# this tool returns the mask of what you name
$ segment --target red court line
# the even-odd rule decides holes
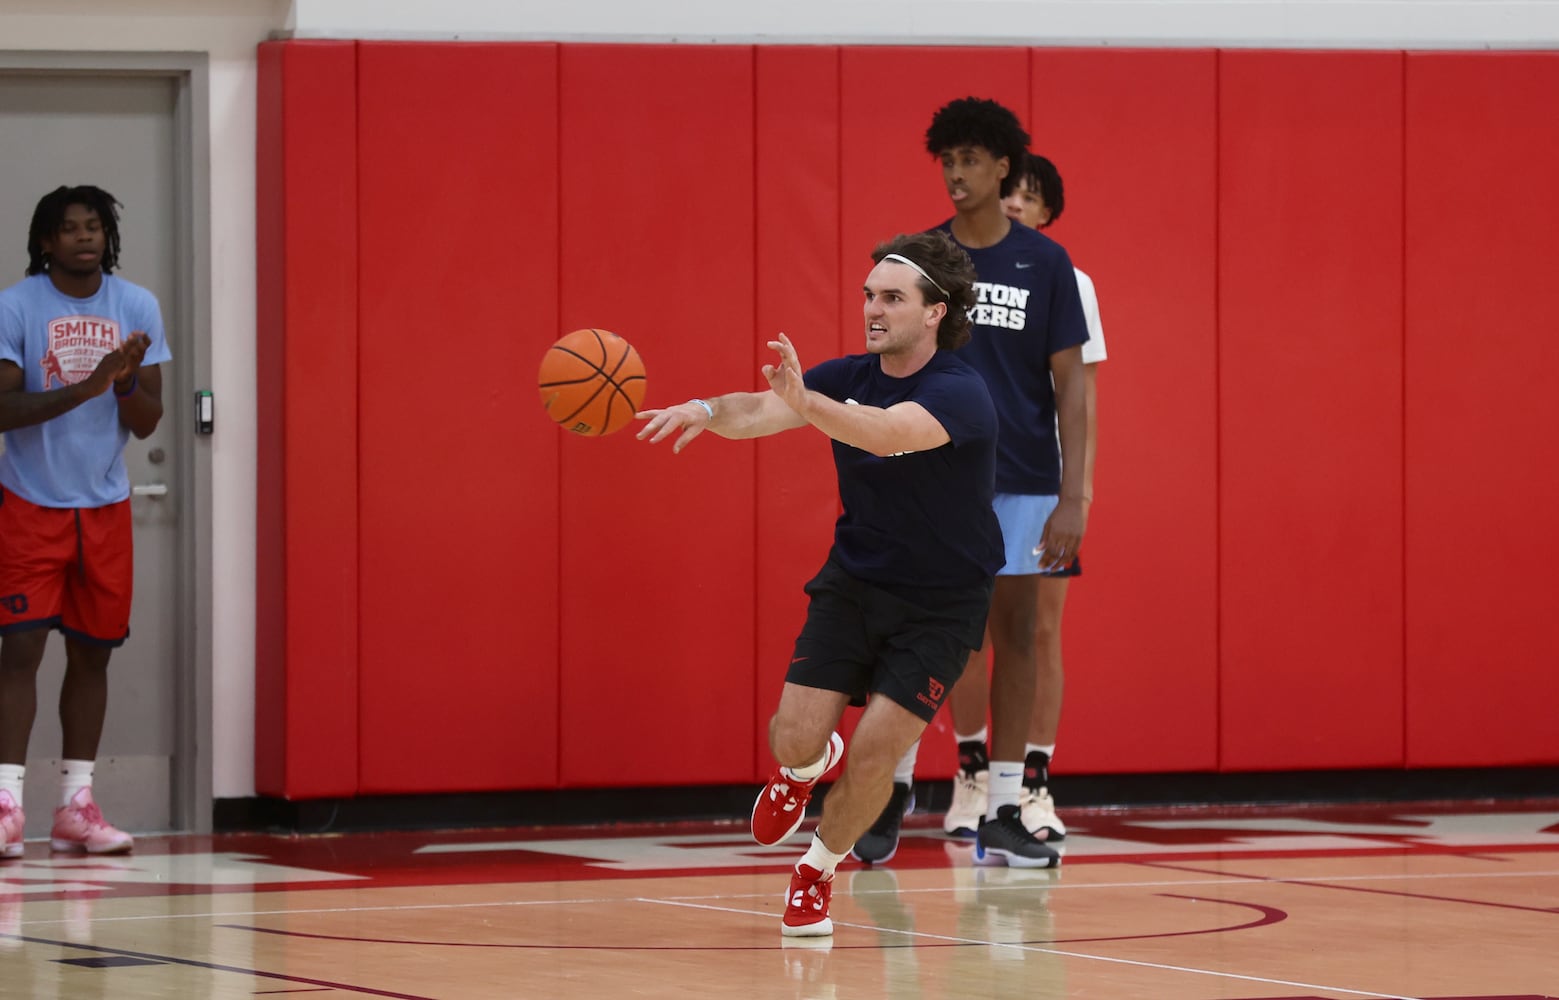
[[[1537,907],[1420,893],[1380,889],[1299,879],[1290,879],[1213,870],[1161,862],[1137,862],[1142,866],[1182,871],[1278,884],[1285,884],[1444,902],[1484,907],[1553,914],[1559,913],[1559,908]],[[1411,874],[1404,874],[1401,878],[1412,879]]]

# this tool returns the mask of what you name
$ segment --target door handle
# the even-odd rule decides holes
[[[133,496],[141,496],[160,497],[166,495],[169,491],[168,486],[163,483],[149,483],[151,484],[133,485],[131,492]]]

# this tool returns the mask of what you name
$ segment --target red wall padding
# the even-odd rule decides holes
[[[296,798],[376,792],[751,782],[770,769],[765,730],[838,506],[826,441],[809,429],[754,443],[702,438],[680,457],[621,434],[579,439],[547,423],[531,387],[541,349],[566,330],[595,325],[628,336],[648,364],[648,406],[763,386],[764,341],[784,329],[809,363],[861,348],[860,283],[877,240],[937,224],[951,212],[923,134],[933,111],[957,96],[993,96],[1015,108],[1067,179],[1068,211],[1051,232],[1096,281],[1111,352],[1100,374],[1100,465],[1083,578],[1072,586],[1065,638],[1069,678],[1057,773],[1549,763],[1559,632],[1548,609],[1559,476],[1540,445],[1556,420],[1553,282],[1558,56],[1097,50],[277,42],[260,47],[257,789]],[[944,715],[925,738],[920,776],[950,774],[953,750]]]
[[[756,329],[750,384],[755,391],[768,388],[759,368],[776,357],[763,343],[779,331],[789,334],[804,364],[814,364],[847,350],[845,342],[855,343],[856,328],[839,326],[843,282],[839,235],[839,51],[832,47],[761,47],[756,50],[755,124],[756,160]],[[777,705],[794,641],[806,616],[804,584],[820,568],[829,549],[839,505],[828,438],[805,428],[757,441],[755,500],[756,698],[754,757],[750,779],[764,781],[774,766],[767,742],[768,723]]]
[[[258,455],[256,703],[256,787],[260,794],[298,798],[351,795],[358,790],[358,565],[356,453],[357,447],[357,151],[355,125],[355,45],[335,42],[264,43],[259,50],[257,197],[257,361]]]
[[[754,632],[755,445],[708,436],[674,457],[667,442],[653,447],[634,440],[631,430],[610,438],[563,441],[561,496],[561,780],[566,786],[747,781],[751,777],[754,736]],[[617,331],[635,344],[646,362],[650,407],[754,386],[754,52],[752,47],[580,45],[561,50],[561,329],[595,326]]]
[[[360,299],[359,456],[362,620],[361,791],[454,791],[554,785],[558,777],[559,608],[559,432],[542,417],[535,382],[538,360],[558,334],[558,233],[558,48],[554,45],[362,43],[359,52]]]
[[[1407,647],[1407,758],[1414,767],[1553,762],[1559,758],[1553,711],[1559,699],[1559,616],[1555,612],[1555,567],[1559,565],[1559,469],[1553,444],[1559,423],[1559,338],[1559,282],[1554,279],[1559,253],[1559,138],[1554,109],[1559,106],[1559,58],[1554,54],[1412,54],[1407,57],[1407,341],[1406,349],[1407,481],[1406,549]]]
[[[1066,211],[1046,232],[1064,245],[1097,286],[1109,360],[1098,367],[1099,435],[1096,492],[1085,548],[1085,573],[1069,587],[1063,637],[1067,682],[1057,766],[1069,773],[1213,770],[1217,763],[1217,507],[1216,283],[1217,157],[1216,53],[1209,50],[1034,50],[1030,126],[1035,149],[1055,162],[1064,180]]]
[[[1219,262],[1220,549],[1221,765],[1224,770],[1402,765],[1402,691],[1402,56],[1398,53],[1286,53],[1249,51],[1220,55]]]

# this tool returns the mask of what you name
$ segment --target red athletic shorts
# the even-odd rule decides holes
[[[104,646],[117,647],[128,637],[133,581],[133,548],[130,500],[98,508],[52,508],[38,506],[0,486],[0,635],[32,629],[58,627],[66,636]]]

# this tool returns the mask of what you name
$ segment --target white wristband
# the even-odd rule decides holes
[[[700,398],[694,398],[689,401],[703,408],[710,420],[713,420],[713,409],[711,404],[705,400]]]

